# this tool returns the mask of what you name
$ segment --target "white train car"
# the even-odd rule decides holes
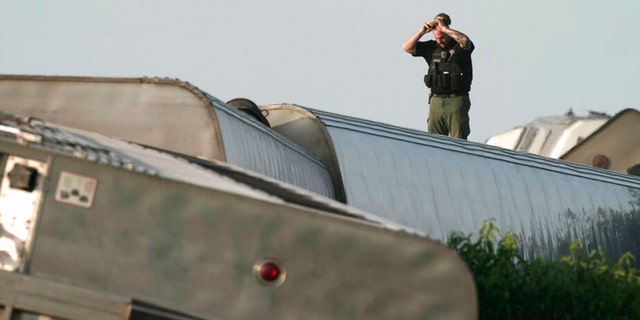
[[[489,138],[486,143],[508,149],[527,152],[549,157],[555,158],[634,175],[640,175],[640,119],[640,111],[629,108],[620,111],[612,117],[606,114],[591,111],[585,116],[577,116],[571,111],[561,116],[552,116],[540,117],[525,125],[517,127]]]
[[[562,115],[539,117],[526,124],[518,126],[506,131],[493,136],[486,140],[486,144],[497,146],[508,149],[527,152],[544,156],[558,159],[570,149],[581,142],[608,122],[612,117],[604,113],[590,111],[587,115],[583,116],[577,115],[570,109],[568,112]]]

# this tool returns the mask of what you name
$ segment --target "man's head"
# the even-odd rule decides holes
[[[451,23],[451,18],[445,13],[438,13],[434,18],[434,20],[440,20],[448,27]]]
[[[438,30],[434,30],[433,33],[434,38],[437,43],[440,47],[445,48],[450,38],[447,34],[443,32]],[[438,20],[442,22],[447,27],[451,24],[451,20],[449,16],[445,13],[440,13],[435,16],[434,20]]]
[[[441,31],[435,30],[434,29],[433,34],[434,38],[437,43],[441,48],[445,48],[447,45],[450,38],[447,34]]]

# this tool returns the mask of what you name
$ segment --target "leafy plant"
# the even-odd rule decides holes
[[[629,253],[624,254],[617,262],[608,262],[601,248],[586,254],[577,241],[571,244],[567,253],[559,259],[554,261],[540,259],[526,260],[519,254],[518,239],[513,233],[501,233],[492,220],[484,222],[477,238],[457,232],[452,233],[448,240],[449,247],[455,250],[465,260],[474,276],[479,297],[480,319],[640,319],[640,278],[636,269],[632,267],[633,256]]]

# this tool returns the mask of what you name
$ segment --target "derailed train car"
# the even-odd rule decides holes
[[[303,189],[227,163],[213,160],[198,163],[176,155],[83,130],[56,125],[34,118],[0,113],[0,313],[3,319],[329,319],[472,319],[477,318],[477,302],[473,280],[463,261],[452,251],[410,229]]]
[[[451,231],[474,233],[489,218],[502,230],[513,232],[522,239],[524,257],[556,257],[566,251],[568,244],[578,239],[587,250],[601,246],[612,259],[627,251],[640,256],[636,232],[640,223],[640,181],[635,177],[533,155],[398,127],[288,104],[261,106],[255,117],[258,121],[187,83],[175,80],[150,78],[131,79],[9,76],[0,77],[0,108],[87,129],[195,157],[225,161],[300,187],[420,231],[434,239],[445,240]],[[162,139],[150,139],[157,131]]]
[[[319,156],[341,183],[348,204],[425,232],[432,238],[445,240],[451,231],[477,232],[483,222],[492,219],[501,230],[514,232],[522,241],[524,256],[554,258],[566,253],[570,243],[577,240],[588,250],[600,247],[613,259],[628,251],[640,257],[640,246],[637,231],[640,227],[640,181],[637,177],[526,153],[518,152],[463,140],[440,136],[288,104],[261,107],[273,128]]]

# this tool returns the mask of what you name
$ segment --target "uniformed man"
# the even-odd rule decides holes
[[[429,65],[428,71],[424,78],[424,82],[430,89],[429,101],[430,107],[427,124],[429,133],[448,135],[466,140],[470,133],[469,118],[470,102],[469,95],[472,79],[472,64],[471,55],[474,49],[474,44],[466,35],[456,30],[449,28],[451,21],[450,17],[444,13],[437,14],[434,20],[423,24],[418,31],[405,41],[403,48],[406,52],[418,57],[423,57]],[[434,40],[419,41],[424,35],[433,31]]]

